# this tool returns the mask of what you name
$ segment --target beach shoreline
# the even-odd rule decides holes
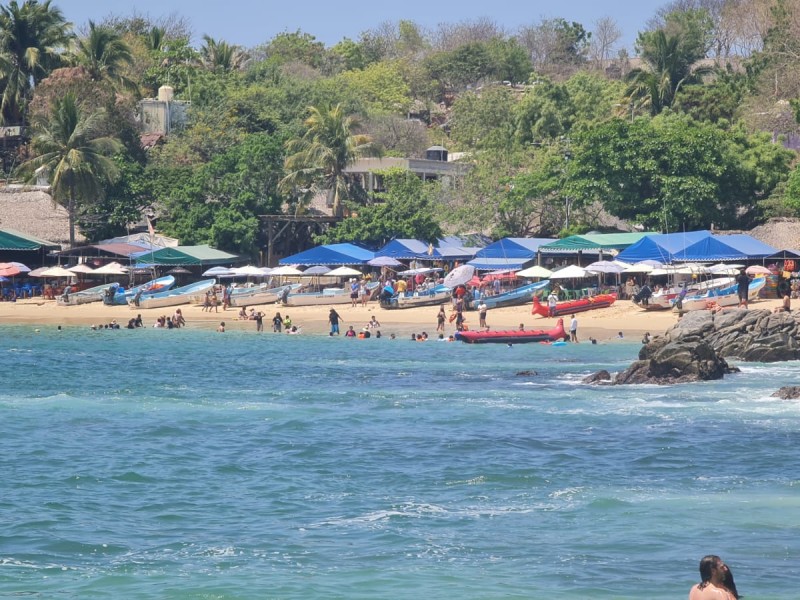
[[[0,323],[49,327],[105,325],[115,320],[124,329],[129,320],[141,314],[145,327],[152,327],[158,317],[165,315],[169,317],[180,307],[189,328],[215,329],[222,321],[228,330],[256,331],[255,320],[237,320],[239,308],[205,312],[200,305],[188,305],[151,309],[133,309],[128,306],[107,306],[100,302],[71,306],[60,306],[53,300],[37,298],[0,303]],[[359,332],[374,315],[380,323],[383,336],[392,333],[399,335],[427,332],[430,337],[436,337],[436,315],[439,306],[432,306],[395,310],[382,309],[375,300],[364,307],[351,305],[288,307],[272,304],[252,305],[256,312],[261,311],[264,315],[264,332],[272,332],[271,320],[277,311],[284,317],[288,314],[304,334],[327,335],[329,331],[328,316],[330,308],[335,308],[341,317],[340,326],[342,333],[351,325]],[[577,313],[580,340],[588,341],[590,336],[600,340],[617,339],[620,331],[626,339],[641,338],[646,331],[653,335],[660,335],[677,322],[678,316],[670,310],[660,311],[644,311],[628,300],[619,300],[610,307]],[[522,323],[527,330],[549,329],[555,326],[557,319],[531,315],[531,304],[488,310],[487,322],[491,330],[517,330]],[[763,299],[750,305],[755,309],[772,309],[780,305],[780,299]],[[466,312],[468,328],[476,330],[478,319],[477,311]],[[455,324],[447,322],[444,335],[455,333]],[[565,314],[564,320],[567,327],[570,316]],[[450,307],[445,305],[449,315]]]

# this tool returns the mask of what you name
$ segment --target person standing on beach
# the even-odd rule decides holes
[[[571,316],[570,329],[569,328],[570,336],[570,341],[575,343],[579,343],[578,341],[577,334],[578,322],[576,317],[574,314]]]
[[[438,313],[437,314],[437,327],[436,332],[444,332],[445,326],[446,315],[444,305],[441,305]]]
[[[257,332],[263,332],[263,314],[260,310],[259,312],[255,313],[255,317],[256,325]]]
[[[688,596],[688,600],[737,600],[741,597],[738,592],[731,571],[718,555],[707,555],[701,559],[699,567],[701,582],[692,587]]]
[[[736,281],[738,285],[737,289],[739,302],[739,308],[748,308],[748,300],[750,279],[745,270],[743,269],[736,278]]]
[[[278,311],[272,320],[273,328],[273,332],[280,333],[283,322],[283,319]]]
[[[329,335],[331,336],[340,334],[339,325],[339,321],[342,320],[341,317],[335,309],[331,306],[329,313],[329,321],[331,328]]]
[[[479,327],[481,328],[488,329],[488,326],[486,322],[486,319],[488,308],[484,301],[482,299],[478,306],[479,316]]]
[[[548,304],[548,313],[550,317],[554,317],[555,315],[558,299],[557,291],[553,290],[549,295],[547,300]]]

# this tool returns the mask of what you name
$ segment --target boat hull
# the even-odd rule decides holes
[[[104,304],[113,305],[126,305],[129,299],[133,298],[141,289],[142,293],[142,297],[155,293],[159,293],[171,289],[175,283],[175,278],[170,275],[146,282],[148,283],[118,292],[111,298],[105,297],[103,299]]]
[[[533,294],[548,288],[550,284],[549,280],[542,281],[520,287],[505,293],[494,296],[482,296],[481,301],[490,309],[522,305],[532,301]]]
[[[293,307],[323,305],[338,305],[351,303],[350,291],[342,288],[327,288],[331,291],[320,293],[290,293],[286,298],[281,301],[284,306]],[[367,285],[370,292],[370,298],[380,284],[376,282]]]
[[[254,288],[244,289],[240,291],[234,290],[230,296],[230,305],[236,307],[274,303],[280,300],[286,288],[290,288],[290,293],[299,291],[302,285],[298,284],[287,285],[268,289],[264,288]]]
[[[136,303],[135,298],[129,299],[129,306],[133,309],[147,309],[160,308],[185,304],[199,304],[203,303],[207,291],[215,285],[215,280],[211,279],[168,291],[142,296]]]
[[[106,296],[107,290],[119,288],[119,284],[116,283],[112,284],[105,284],[70,294],[65,299],[62,295],[57,297],[57,305],[62,306],[73,306],[102,301]]]
[[[555,328],[548,330],[521,330],[499,331],[464,331],[456,332],[455,338],[466,343],[474,344],[487,343],[500,343],[507,344],[551,342],[559,340],[565,340],[569,337],[564,328],[563,319],[559,319]]]
[[[739,302],[737,286],[732,286],[727,288],[719,290],[711,290],[708,294],[701,296],[688,296],[683,299],[680,308],[675,303],[674,310],[681,312],[710,309],[718,307],[738,306]],[[749,286],[748,291],[748,301],[754,301],[758,299],[759,292],[766,285],[766,279],[760,278],[752,281]]]
[[[393,296],[387,300],[381,299],[380,304],[381,308],[388,309],[405,309],[426,306],[440,305],[449,302],[452,296],[452,290],[446,286],[441,286],[427,292],[415,293],[408,294],[406,293]]]
[[[557,317],[585,311],[610,307],[616,300],[616,294],[602,294],[596,296],[575,300],[558,302],[553,315],[549,315],[549,309],[547,305],[541,303],[537,297],[533,297],[533,305],[531,314],[537,314],[544,317],[555,316]]]

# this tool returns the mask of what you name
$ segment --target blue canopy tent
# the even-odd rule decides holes
[[[675,254],[675,259],[688,262],[701,262],[744,261],[765,258],[775,253],[776,249],[746,234],[736,234],[720,236],[708,236],[686,247]]]
[[[556,241],[550,238],[504,238],[477,251],[474,258],[467,263],[480,270],[520,269],[537,257],[540,246]]]
[[[616,258],[621,261],[635,263],[645,260],[655,260],[667,264],[680,259],[676,257],[676,253],[697,242],[712,235],[709,231],[702,231],[684,232],[669,234],[662,234],[648,235],[619,253]]]
[[[414,239],[393,239],[375,253],[375,256],[386,256],[401,260],[438,260],[443,258],[433,246],[425,242]]]
[[[352,265],[363,264],[375,257],[375,253],[354,244],[346,243],[339,243],[319,246],[284,258],[279,261],[279,265]]]

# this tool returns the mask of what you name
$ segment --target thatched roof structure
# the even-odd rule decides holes
[[[8,186],[0,188],[0,228],[9,228],[60,244],[66,248],[69,243],[69,219],[66,209],[54,203],[50,195],[41,189],[33,189]],[[76,231],[76,242],[82,242],[86,239]]]
[[[773,218],[766,223],[755,228],[747,233],[756,239],[770,245],[779,250],[796,250],[800,249],[800,219],[790,218]]]

